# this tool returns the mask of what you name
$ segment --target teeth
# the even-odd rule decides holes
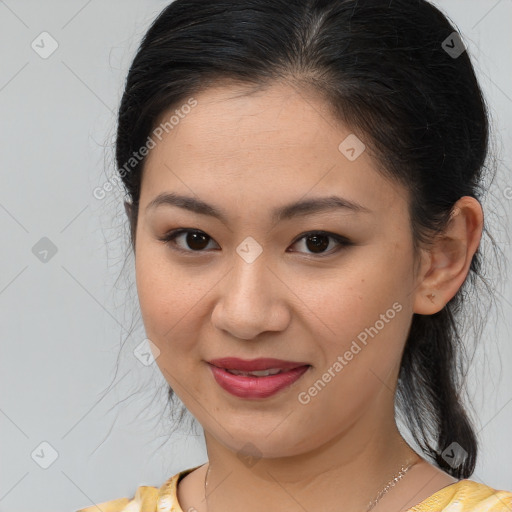
[[[274,375],[282,372],[282,370],[280,369],[269,369],[265,370],[248,372],[244,372],[236,370],[226,369],[226,371],[235,375],[250,376],[262,377],[272,375]]]

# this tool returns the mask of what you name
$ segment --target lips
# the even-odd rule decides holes
[[[215,381],[226,391],[239,398],[248,399],[260,399],[267,398],[290,386],[304,375],[311,365],[301,362],[286,361],[270,358],[264,358],[252,360],[243,360],[235,358],[224,358],[208,361]]]

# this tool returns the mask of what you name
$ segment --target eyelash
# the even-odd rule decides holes
[[[354,245],[349,239],[331,232],[324,231],[318,230],[320,231],[310,231],[302,234],[291,244],[293,245],[302,240],[315,235],[323,236],[334,240],[339,244],[338,248],[324,253],[305,253],[311,256],[324,257],[339,252],[342,248]],[[202,231],[195,229],[181,228],[170,231],[160,238],[157,239],[166,244],[173,250],[190,255],[193,253],[199,254],[207,251],[204,250],[187,250],[176,246],[175,240],[179,235],[184,234],[195,233],[205,235],[211,242],[212,238]]]

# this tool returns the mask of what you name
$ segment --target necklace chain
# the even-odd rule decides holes
[[[377,495],[376,498],[368,503],[367,508],[365,512],[368,512],[373,509],[380,500],[391,488],[395,486],[398,481],[402,479],[402,478],[410,468],[418,462],[417,460],[404,464],[399,471],[387,484]],[[207,493],[208,477],[210,470],[210,465],[209,463],[205,477],[205,501],[207,505]],[[207,507],[208,510],[208,504]]]
[[[366,512],[368,512],[373,509],[378,502],[379,502],[383,495],[387,493],[405,474],[417,461],[413,461],[403,465],[400,470],[388,483],[377,495],[375,499],[369,503]]]

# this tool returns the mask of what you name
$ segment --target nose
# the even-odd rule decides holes
[[[250,263],[239,257],[235,256],[233,267],[224,280],[219,283],[218,292],[212,314],[212,322],[216,328],[222,330],[239,339],[250,340],[257,338],[262,332],[271,331],[279,332],[286,329],[290,321],[291,315],[286,299],[287,292],[291,293],[287,287],[273,269],[269,267],[266,259],[261,255],[256,260]]]

